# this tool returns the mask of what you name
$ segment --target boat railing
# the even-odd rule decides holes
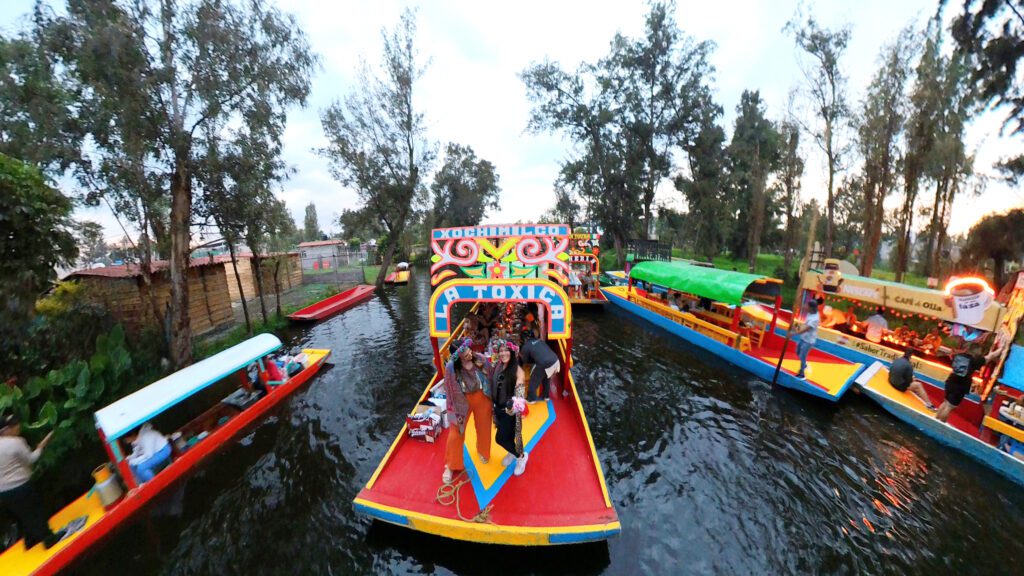
[[[747,351],[752,347],[749,338],[700,319],[691,314],[675,310],[670,307],[633,293],[629,294],[629,300],[641,307],[669,318],[686,327],[705,336],[731,347],[735,347],[743,351]]]

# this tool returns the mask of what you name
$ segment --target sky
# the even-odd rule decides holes
[[[556,134],[526,134],[530,106],[519,74],[532,63],[550,59],[569,69],[604,56],[616,31],[632,37],[642,35],[646,4],[638,0],[606,2],[528,1],[496,3],[460,0],[343,2],[326,3],[303,0],[275,0],[283,11],[294,14],[322,61],[307,106],[289,111],[283,159],[296,170],[278,192],[301,227],[306,204],[315,202],[323,231],[338,232],[337,216],[345,209],[358,208],[358,196],[331,177],[327,161],[314,151],[326,143],[319,120],[320,111],[356,88],[355,73],[361,58],[376,66],[381,60],[381,29],[393,29],[405,7],[418,8],[416,42],[427,71],[416,88],[415,104],[425,115],[429,136],[442,150],[447,141],[471,146],[478,156],[495,164],[502,188],[500,209],[485,216],[486,223],[530,221],[554,205],[553,186],[560,164],[573,154],[572,144]],[[708,80],[725,112],[722,123],[730,135],[742,90],[760,90],[771,118],[780,119],[785,111],[787,96],[802,81],[797,48],[784,26],[800,9],[827,27],[849,26],[853,35],[840,65],[847,74],[850,106],[858,106],[877,64],[880,49],[908,24],[922,25],[938,7],[935,0],[820,0],[816,2],[739,0],[727,3],[677,0],[677,25],[697,41],[710,40],[717,46],[709,57],[717,72]],[[1022,140],[1000,135],[1001,110],[981,115],[968,130],[969,151],[976,154],[976,171],[991,176],[980,197],[962,197],[953,208],[949,233],[962,234],[984,214],[1024,206],[1024,193],[999,180],[991,166],[1000,159],[1023,150]],[[826,198],[824,156],[805,140],[804,200]],[[0,12],[0,28],[10,32],[29,11],[33,0],[6,0]],[[104,209],[79,209],[77,216],[101,222],[111,237],[122,234],[116,220]],[[656,202],[682,208],[682,195],[666,182],[659,188]]]

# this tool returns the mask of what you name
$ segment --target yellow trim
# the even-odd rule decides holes
[[[749,338],[705,321],[692,314],[681,312],[647,298],[640,297],[628,291],[628,287],[618,286],[602,288],[619,296],[634,304],[674,321],[692,330],[729,346],[735,346],[744,351],[751,349]]]
[[[573,534],[595,532],[621,531],[621,524],[617,521],[604,524],[573,526],[544,526],[536,527],[514,526],[504,526],[493,524],[468,522],[405,510],[356,498],[355,503],[368,508],[407,518],[409,522],[408,527],[415,530],[454,539],[483,543],[514,545],[552,545],[548,536],[555,534]]]
[[[1024,442],[1024,430],[1019,429],[992,417],[986,416],[983,421],[983,425],[995,431],[1013,438],[1021,442]]]
[[[558,296],[565,305],[565,334],[552,333],[548,334],[548,339],[565,339],[571,337],[572,306],[569,297],[562,287],[546,279],[534,278],[517,279],[513,278],[480,279],[468,278],[457,278],[443,283],[435,288],[429,300],[428,321],[431,337],[448,337],[453,332],[434,332],[434,325],[436,317],[435,310],[437,301],[447,288],[453,286],[538,286],[550,289]]]
[[[573,396],[587,437],[595,467],[599,480],[606,507],[611,508],[612,506],[607,488],[602,466],[598,457],[594,441],[589,426],[588,421],[583,410],[573,376],[572,377],[571,368],[568,374]],[[563,357],[567,356],[564,342],[559,341],[559,345],[561,349]],[[572,363],[571,357],[568,362]]]

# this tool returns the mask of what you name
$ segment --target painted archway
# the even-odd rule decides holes
[[[437,287],[431,296],[429,307],[430,335],[435,338],[445,338],[451,335],[452,326],[450,312],[454,304],[465,301],[492,302],[535,302],[546,307],[549,313],[545,315],[547,319],[548,339],[567,339],[571,337],[571,308],[568,296],[560,286],[546,279],[528,278],[518,279],[508,278],[486,279],[460,278],[446,281]]]

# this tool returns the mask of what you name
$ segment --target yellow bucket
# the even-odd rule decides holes
[[[109,463],[104,463],[97,467],[93,470],[92,475],[94,479],[96,484],[100,484],[106,481],[111,477],[112,473]]]

